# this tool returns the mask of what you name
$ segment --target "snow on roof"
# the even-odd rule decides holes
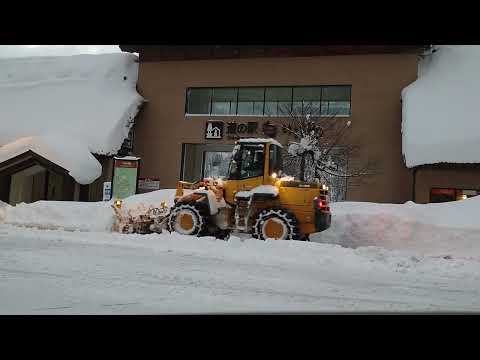
[[[101,166],[91,153],[110,155],[117,152],[127,136],[133,120],[143,99],[135,90],[138,76],[138,59],[135,55],[127,53],[7,59],[0,59],[0,162],[25,152],[31,150],[67,169],[77,182],[85,185],[92,182],[101,175]]]
[[[90,183],[100,176],[102,172],[102,168],[100,164],[91,153],[82,141],[74,138],[64,138],[62,134],[51,133],[53,134],[21,138],[6,145],[0,147],[0,163],[31,150],[37,154],[51,161],[69,171],[69,173],[79,184],[86,184]]]
[[[279,142],[274,139],[270,138],[243,138],[236,141],[239,143],[266,143],[268,142],[276,145],[280,147],[283,147]]]
[[[244,198],[252,196],[254,194],[267,194],[275,196],[279,196],[278,195],[279,192],[277,187],[270,185],[260,185],[250,190],[244,191],[240,191],[235,194],[236,197],[239,197]]]
[[[480,122],[477,118],[480,87],[480,46],[438,46],[436,52],[426,57],[419,65],[419,79],[402,90],[403,103],[402,142],[407,167],[444,162],[453,163],[480,163],[480,153],[478,149],[480,142]]]
[[[134,160],[132,161],[140,160],[141,158],[133,156],[126,156],[120,157],[114,156],[114,159],[119,160],[127,160],[125,161]]]

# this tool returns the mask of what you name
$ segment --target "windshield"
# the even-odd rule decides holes
[[[241,145],[236,145],[233,152],[232,160],[230,164],[228,179],[245,179],[255,177],[263,176],[264,166],[264,144],[243,144]]]

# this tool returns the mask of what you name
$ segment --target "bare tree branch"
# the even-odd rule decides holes
[[[314,108],[309,104],[303,104],[301,110],[293,106],[282,113],[288,114],[288,118],[281,124],[285,133],[289,134],[291,138],[285,159],[286,169],[294,174],[299,173],[300,179],[312,182],[315,178],[324,182],[336,182],[336,186],[346,187],[346,178],[361,178],[375,174],[379,165],[371,161],[356,166],[352,166],[351,160],[355,160],[352,164],[357,165],[362,146],[350,143],[346,136],[351,128],[351,118],[338,118],[339,110],[327,116],[322,116],[319,109]],[[334,179],[341,179],[340,183]]]

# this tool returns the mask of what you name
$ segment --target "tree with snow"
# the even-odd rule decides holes
[[[343,200],[346,189],[347,178],[359,178],[374,174],[378,168],[377,162],[369,160],[362,164],[358,157],[360,146],[353,144],[348,137],[348,133],[352,125],[350,118],[346,117],[339,117],[336,113],[325,117],[320,115],[317,109],[313,109],[306,104],[301,111],[287,110],[288,117],[282,124],[282,130],[293,138],[289,143],[284,165],[287,172],[297,175],[301,180],[309,182],[319,181],[328,184],[331,189],[331,201]]]

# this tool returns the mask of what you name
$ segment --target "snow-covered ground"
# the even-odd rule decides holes
[[[211,238],[196,238],[176,234],[126,235],[108,232],[111,219],[109,203],[38,202],[30,205],[0,206],[0,314],[90,314],[125,313],[132,314],[292,312],[409,311],[480,311],[480,229],[473,215],[480,206],[479,197],[463,201],[445,204],[418,205],[409,203],[401,205],[358,203],[332,203],[333,219],[332,228],[312,238],[312,242],[288,241],[261,241],[233,235],[228,242]],[[125,200],[125,206],[172,201],[174,190],[161,191],[139,195]],[[18,225],[46,224],[48,219],[50,225],[42,230]],[[73,231],[58,230],[59,226]]]
[[[477,261],[427,257],[375,248],[350,249],[334,245],[289,241],[261,241],[250,239],[242,241],[235,237],[227,242],[210,238],[193,238],[177,235],[130,235],[21,229],[8,225],[0,225],[0,314],[103,314],[114,313],[143,314],[261,312],[386,311],[480,311],[480,267]]]

